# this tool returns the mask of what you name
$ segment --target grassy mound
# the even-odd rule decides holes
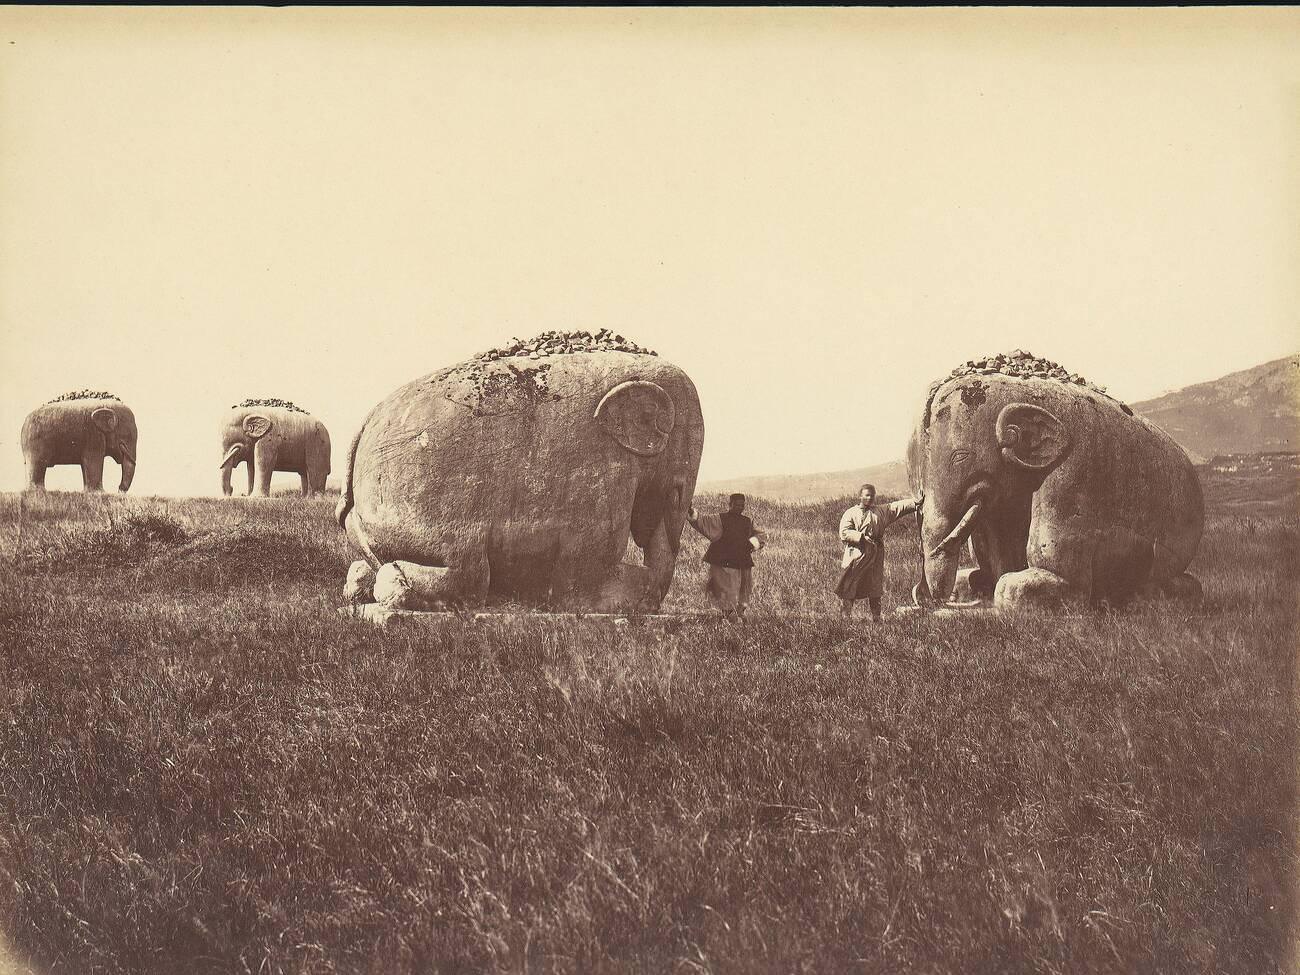
[[[314,535],[300,528],[269,526],[246,522],[227,529],[204,533],[181,547],[161,555],[140,568],[142,573],[152,579],[168,578],[192,587],[227,587],[244,584],[258,585],[288,583],[339,588],[346,574],[349,561],[336,547],[324,544]]]
[[[140,564],[149,555],[184,544],[190,537],[184,526],[176,518],[154,512],[131,510],[117,517],[110,516],[108,525],[78,525],[68,530],[52,544],[34,553],[27,564],[39,570],[62,572],[128,567]]]

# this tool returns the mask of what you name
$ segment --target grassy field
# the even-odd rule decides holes
[[[45,496],[0,495],[0,925],[13,953],[41,972],[737,972],[1290,972],[1296,860],[1295,629],[1300,530],[1294,514],[1214,514],[1194,567],[1208,594],[1202,607],[1159,605],[1057,619],[911,617],[842,623],[829,590],[839,562],[832,532],[844,505],[751,507],[773,542],[758,568],[754,617],[741,626],[695,621],[668,632],[633,621],[453,618],[432,629],[378,629],[337,615],[349,552],[327,502]],[[702,610],[700,539],[690,537],[666,610]],[[902,602],[915,570],[911,529],[893,533],[886,604]]]

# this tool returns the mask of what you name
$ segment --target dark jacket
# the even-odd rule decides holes
[[[721,514],[722,534],[718,540],[711,542],[704,556],[704,561],[711,564],[731,568],[745,569],[753,567],[752,550],[749,539],[755,534],[752,521],[746,516],[728,511]]]

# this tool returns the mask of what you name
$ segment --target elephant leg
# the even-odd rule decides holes
[[[104,456],[102,452],[88,452],[83,454],[81,464],[84,490],[88,492],[98,492],[102,491]]]
[[[309,444],[306,451],[304,471],[311,494],[321,494],[325,492],[327,478],[330,468],[330,453],[328,443],[320,443],[315,445]]]
[[[1032,567],[1023,570],[1004,574],[999,578],[994,593],[994,607],[1000,611],[1055,612],[1086,602],[1087,595],[1060,576],[1047,570]]]
[[[304,471],[300,475],[301,493],[303,497],[310,497],[312,492],[311,491],[308,476]]]
[[[1195,603],[1203,598],[1203,587],[1197,578],[1188,573],[1184,572],[1167,580],[1164,584],[1163,589],[1164,593],[1171,598]]]
[[[953,601],[989,600],[992,596],[992,587],[989,583],[990,574],[985,570],[978,567],[966,567],[958,570],[952,598]]]
[[[254,492],[255,476],[255,466],[251,455],[245,462],[247,477],[247,489],[246,496],[252,496]]]
[[[426,566],[404,560],[384,564],[375,572],[372,589],[375,600],[389,610],[434,611],[483,602],[487,592],[487,562],[485,554],[463,560],[450,567]]]
[[[385,563],[375,574],[372,589],[376,601],[386,609],[414,611],[444,610],[452,598],[448,578],[452,570],[445,567],[430,567],[404,561]]]
[[[366,562],[362,560],[356,560],[349,567],[344,589],[345,598],[351,603],[368,603],[374,600],[374,587],[376,579],[376,571]]]
[[[650,575],[647,590],[644,595],[647,611],[657,612],[671,585],[675,570],[677,554],[670,542],[665,522],[659,523],[644,550],[644,561]]]
[[[627,563],[617,563],[604,582],[597,598],[595,608],[598,613],[621,613],[653,611],[658,608],[658,601],[652,599],[654,587],[651,570],[646,567]]]
[[[29,461],[29,481],[28,485],[29,489],[45,491],[45,478],[48,465],[35,460]]]
[[[1201,583],[1193,576],[1187,573],[1181,573],[1175,576],[1159,580],[1153,580],[1141,588],[1137,595],[1141,598],[1148,599],[1165,598],[1193,603],[1202,600],[1203,590]]]
[[[537,593],[537,597],[548,608],[558,611],[587,608],[584,604],[581,567],[592,563],[591,555],[578,544],[570,543],[566,540],[558,540],[552,553],[544,561],[549,562],[548,582],[545,591]]]
[[[269,497],[271,481],[275,469],[278,450],[276,445],[268,442],[268,438],[264,437],[255,444],[254,451],[257,487],[256,491],[257,495],[263,497]]]

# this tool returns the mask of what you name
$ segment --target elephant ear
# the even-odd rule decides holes
[[[608,391],[597,406],[595,417],[606,432],[622,446],[633,453],[643,456],[653,456],[662,452],[666,447],[675,424],[675,409],[672,399],[662,387],[650,381],[636,380],[623,383]]]
[[[91,414],[91,420],[98,429],[107,434],[112,432],[116,428],[117,418],[114,410],[108,407],[101,407],[94,410]]]
[[[1048,410],[1026,403],[1012,403],[1002,409],[996,420],[996,434],[1003,458],[1017,466],[1035,472],[1045,472],[1063,459],[1070,449],[1071,438],[1063,423]]]
[[[248,414],[241,423],[246,435],[255,440],[264,436],[271,430],[273,423],[270,418],[260,414]]]

